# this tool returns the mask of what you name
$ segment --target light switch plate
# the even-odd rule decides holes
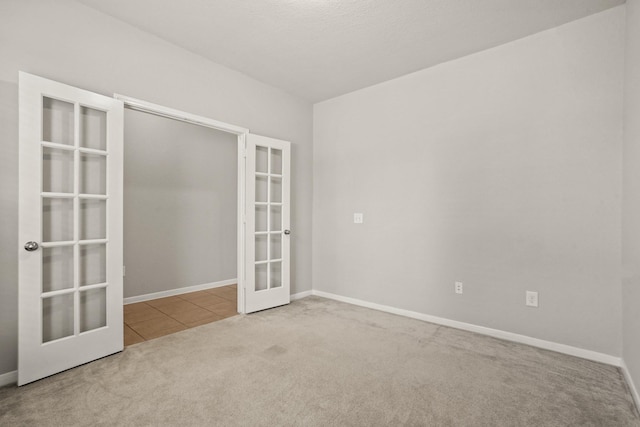
[[[526,291],[526,306],[534,307],[538,307],[538,292],[534,291]]]
[[[362,224],[363,222],[363,213],[354,213],[354,223],[358,224]]]

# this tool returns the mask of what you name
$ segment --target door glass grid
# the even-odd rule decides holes
[[[65,193],[73,193],[74,189],[74,152],[67,149],[60,149],[47,147],[43,147],[42,170],[42,189],[44,192]]]
[[[43,97],[42,126],[42,140],[48,142],[65,145],[74,145],[74,112],[75,108],[74,104],[68,102],[47,97]]]
[[[73,246],[64,246],[60,247],[43,248],[42,253],[42,288],[43,292],[49,292],[72,288],[74,285],[74,250]]]
[[[282,234],[283,230],[282,215],[282,161],[283,155],[282,150],[264,146],[256,146],[255,183],[255,235],[254,239],[255,247],[255,290],[260,291],[282,287]]]
[[[41,185],[42,205],[42,281],[41,286],[42,344],[106,326],[107,278],[107,209],[108,199],[107,176],[108,151],[107,140],[107,113],[93,108],[44,96],[42,104],[42,180]]]

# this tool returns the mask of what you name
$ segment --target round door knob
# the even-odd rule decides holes
[[[284,234],[286,235],[290,235],[291,233],[291,231],[287,229],[288,230],[284,230]]]
[[[26,243],[24,247],[26,251],[36,251],[39,247],[38,243],[37,243],[33,241],[30,241]]]

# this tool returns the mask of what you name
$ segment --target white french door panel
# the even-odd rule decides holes
[[[19,325],[18,385],[22,385],[122,350],[123,346],[123,282],[122,275],[123,255],[122,224],[123,194],[123,105],[121,101],[21,72],[19,82]]]
[[[290,142],[247,133],[246,145],[245,197],[245,312],[249,313],[290,303]]]

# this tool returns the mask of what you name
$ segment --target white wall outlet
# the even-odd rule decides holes
[[[463,283],[461,282],[455,282],[455,293],[458,294],[463,294]]]
[[[538,307],[538,292],[532,291],[526,291],[526,306],[534,307]]]
[[[363,213],[354,213],[354,220],[353,218],[354,223],[358,224],[362,224],[363,222]]]

